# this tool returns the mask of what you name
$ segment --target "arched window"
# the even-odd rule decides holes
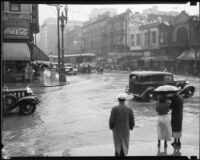
[[[187,29],[183,27],[179,29],[178,28],[177,35],[177,41],[180,42],[186,42],[188,39]]]

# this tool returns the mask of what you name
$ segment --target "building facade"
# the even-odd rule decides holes
[[[40,38],[38,42],[38,46],[48,55],[57,55],[57,44],[58,40],[57,35],[57,18],[55,18],[51,17],[51,18],[46,19],[40,27],[40,32],[39,36]],[[64,46],[69,46],[67,43],[69,42],[68,37],[69,32],[73,30],[76,26],[82,26],[83,22],[79,21],[68,21],[67,24],[64,29]],[[60,31],[60,38],[61,36],[61,29]],[[67,52],[65,49],[65,54],[67,54]]]
[[[34,53],[34,47],[33,40],[34,42],[33,34],[35,34],[39,32],[38,12],[38,5],[36,4],[20,4],[20,3],[5,1],[7,2],[1,2],[2,16],[2,43],[2,49],[3,71],[3,80],[4,82],[15,81],[23,81],[24,79],[24,69],[28,62],[29,63],[32,59],[33,61]]]

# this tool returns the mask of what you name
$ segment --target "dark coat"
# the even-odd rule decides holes
[[[178,95],[175,95],[172,99],[171,98],[172,102],[170,106],[171,106],[172,113],[171,114],[171,118],[172,132],[180,132],[182,131],[182,127],[183,111],[183,102],[182,98]]]
[[[134,117],[132,109],[129,108],[124,105],[119,105],[113,108],[112,108],[110,117],[109,122],[110,129],[112,129],[113,133],[113,137],[115,148],[115,152],[120,153],[121,147],[122,145],[125,155],[127,155],[129,146],[129,140],[130,130],[132,130],[135,125]]]

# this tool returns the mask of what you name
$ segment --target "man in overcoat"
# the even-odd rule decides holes
[[[132,130],[133,129],[135,125],[133,110],[125,105],[126,95],[124,94],[120,94],[118,97],[118,99],[119,105],[116,106],[112,108],[109,121],[109,126],[110,128],[113,132],[113,137],[115,149],[115,156],[125,156],[128,154],[129,144],[130,130]]]

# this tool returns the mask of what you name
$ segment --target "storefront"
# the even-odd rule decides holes
[[[3,56],[2,54],[4,70],[3,71],[3,79],[7,82],[13,82],[23,81],[24,79],[24,69],[28,61],[29,63],[30,59],[30,55],[31,56],[29,48],[27,43],[3,43],[2,52],[3,50]]]
[[[185,50],[181,55],[177,57],[177,60],[179,60],[179,65],[180,63],[179,68],[180,68],[179,72],[184,74],[188,74],[199,75],[200,73],[200,62],[199,64],[200,60],[200,50],[196,50],[192,48],[191,49]]]
[[[16,21],[8,22],[3,22],[3,39],[2,50],[3,70],[3,81],[6,82],[13,82],[24,81],[24,69],[27,63],[30,62],[31,58],[31,53],[28,44],[29,39],[30,41],[30,32],[29,23],[28,21],[26,22],[18,20],[16,23]]]

